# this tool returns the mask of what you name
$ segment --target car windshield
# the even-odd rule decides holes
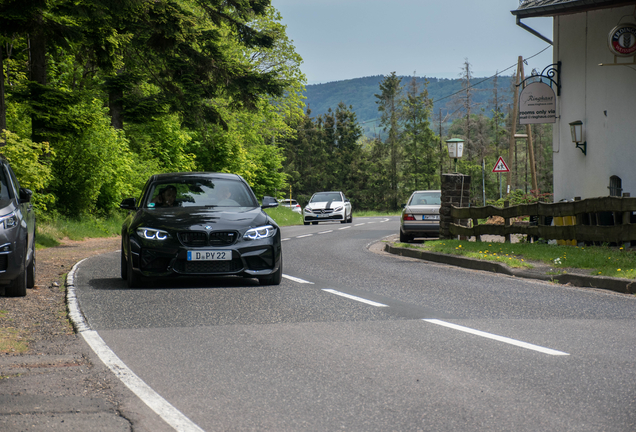
[[[325,192],[321,193],[317,193],[312,197],[311,202],[315,202],[336,201],[342,201],[342,199],[340,193],[334,192]]]
[[[9,185],[4,170],[0,166],[0,201],[2,208],[9,204],[7,202],[11,199]]]
[[[410,205],[441,205],[441,192],[418,192],[414,193],[409,204]]]
[[[258,204],[246,186],[238,181],[219,179],[190,179],[183,181],[158,183],[152,184],[148,190],[146,208],[172,207],[256,207]]]

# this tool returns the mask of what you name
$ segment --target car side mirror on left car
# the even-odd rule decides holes
[[[22,205],[22,203],[27,203],[31,201],[32,193],[31,189],[23,188],[21,187],[19,191],[19,201]]]
[[[262,202],[261,208],[273,208],[278,206],[278,201],[274,198],[270,196],[264,196]]]
[[[120,205],[120,209],[129,210],[136,210],[136,198],[127,198],[122,201]]]

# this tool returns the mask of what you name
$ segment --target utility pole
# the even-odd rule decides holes
[[[513,101],[513,112],[511,128],[511,132],[509,142],[509,151],[508,160],[512,162],[515,158],[516,141],[515,138],[518,114],[518,105],[519,93],[518,86],[520,82],[520,76],[523,63],[522,55],[518,57],[518,62]],[[510,170],[507,174],[507,192],[509,192],[512,185],[512,173]]]
[[[537,179],[534,153],[531,126],[530,124],[526,124],[526,130],[527,140],[526,142],[527,152],[529,156],[529,160],[531,173],[532,189],[533,193],[535,196],[539,194]],[[523,65],[521,65],[521,77],[522,81],[525,80]],[[527,179],[526,182],[527,185]]]

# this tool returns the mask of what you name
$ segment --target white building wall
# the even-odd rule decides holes
[[[558,16],[554,18],[554,62],[561,61],[561,95],[558,99],[560,118],[554,128],[554,201],[578,197],[585,198],[607,196],[610,176],[615,175],[622,179],[623,192],[636,196],[636,66],[599,66],[600,63],[614,63],[614,56],[608,48],[608,34],[618,23],[635,22],[633,6],[628,6],[571,15]],[[577,149],[571,139],[569,123],[576,120],[583,121],[584,138],[587,142],[587,156]],[[619,62],[633,62],[633,57],[619,58]]]

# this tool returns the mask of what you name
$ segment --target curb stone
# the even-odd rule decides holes
[[[393,246],[392,244],[387,243],[384,248],[385,252],[407,257],[466,268],[476,270],[485,271],[523,278],[534,279],[563,284],[569,284],[577,287],[605,289],[624,294],[636,294],[636,281],[632,280],[601,276],[566,274],[552,275],[544,275],[533,273],[526,271],[513,269],[501,263],[486,261],[460,256]]]

